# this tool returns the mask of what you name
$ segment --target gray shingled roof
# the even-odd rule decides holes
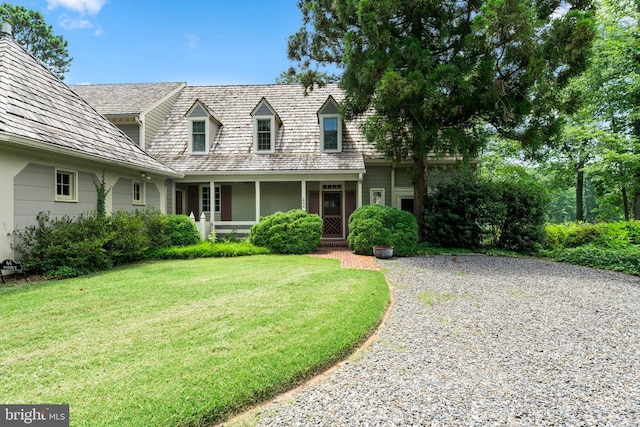
[[[102,116],[10,37],[1,36],[0,41],[0,132],[25,138],[35,142],[49,144],[52,148],[61,147],[84,156],[96,157],[96,160],[113,162],[147,171],[154,171],[169,175],[177,175],[175,171],[148,155],[138,147],[123,133]]]
[[[113,115],[138,115],[147,110],[159,102],[170,93],[186,84],[179,82],[169,82],[167,83],[152,83],[118,84],[78,85],[73,85],[69,87],[102,114],[106,116]]]
[[[306,96],[299,85],[207,86],[188,86],[184,88],[152,142],[147,148],[149,153],[175,169],[187,173],[281,172],[290,171],[317,173],[329,172],[365,171],[363,156],[379,157],[372,145],[366,142],[358,122],[344,122],[343,127],[343,153],[321,153],[320,148],[320,129],[317,113],[331,94],[338,102],[343,99],[343,93],[335,83],[322,88],[316,88]],[[208,155],[188,154],[189,120],[185,115],[197,99],[217,114],[218,120],[224,124],[218,130]],[[282,120],[276,140],[275,154],[258,154],[253,152],[253,124],[251,112],[264,97]]]

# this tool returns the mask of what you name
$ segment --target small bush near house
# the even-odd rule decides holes
[[[107,230],[107,220],[104,216],[84,215],[73,218],[67,216],[51,219],[47,213],[40,213],[37,218],[37,225],[29,226],[25,230],[13,232],[14,239],[18,242],[13,248],[27,270],[44,274],[49,277],[73,277],[95,271],[109,268],[114,264],[109,252],[105,247],[110,239],[110,234]]]
[[[249,237],[249,241],[254,245],[269,249],[272,253],[281,254],[303,254],[315,252],[320,241],[322,232],[322,220],[317,214],[310,214],[300,209],[296,209],[286,212],[277,212],[272,215],[261,218],[260,222],[252,226]]]
[[[545,232],[544,227],[548,198],[543,188],[533,182],[526,180],[508,182],[481,180],[467,176],[450,181],[439,186],[436,192],[428,197],[425,213],[425,236],[429,243],[445,247],[478,248],[482,246],[521,252],[536,252],[544,242]]]
[[[349,231],[348,242],[349,248],[358,254],[367,255],[373,255],[373,245],[394,245],[394,255],[401,256],[410,256],[417,253],[418,245],[418,228],[416,218],[410,213],[386,206],[372,205],[366,205],[355,210],[349,219]]]
[[[184,215],[169,215],[168,217],[166,229],[166,234],[169,240],[168,246],[187,246],[196,244],[200,242],[200,236],[196,226],[190,218]]]
[[[145,251],[150,247],[151,241],[150,233],[147,230],[145,222],[139,213],[132,213],[124,211],[116,211],[106,218],[106,239],[104,246],[114,265],[117,265],[142,259],[144,258]]]

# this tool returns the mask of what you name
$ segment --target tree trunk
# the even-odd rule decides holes
[[[622,196],[623,202],[624,215],[625,221],[629,221],[630,217],[629,212],[629,205],[626,187],[622,186],[621,189]]]
[[[583,222],[584,220],[584,203],[583,199],[584,189],[584,170],[577,170],[576,189],[576,215],[575,220]]]
[[[419,241],[421,242],[425,240],[424,224],[424,213],[427,194],[427,181],[425,160],[423,156],[415,156],[413,160],[414,196],[414,214],[416,217],[418,225],[418,231]]]

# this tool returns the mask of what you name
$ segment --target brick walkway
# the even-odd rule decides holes
[[[309,254],[309,256],[323,258],[339,259],[343,268],[347,268],[371,270],[379,270],[381,269],[374,256],[366,256],[354,254],[349,248],[341,247],[319,247],[317,251],[313,254]]]

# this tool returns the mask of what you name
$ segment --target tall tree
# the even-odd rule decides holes
[[[48,68],[61,79],[64,79],[64,74],[68,71],[72,59],[69,55],[67,46],[67,42],[62,36],[53,34],[52,26],[46,24],[44,18],[40,12],[28,9],[22,6],[16,6],[3,2],[0,6],[0,21],[11,23],[14,39],[37,58]]]
[[[617,135],[618,141],[614,147],[617,157],[610,149],[605,159],[628,159],[640,155],[640,2],[636,0],[597,0],[597,34],[593,44],[593,57],[588,71],[585,75],[589,82],[589,87],[592,94],[591,109],[593,118],[601,126]],[[625,160],[611,164],[627,165],[625,175],[634,175],[624,186],[625,215],[629,216],[629,208],[633,218],[640,220],[640,163]],[[627,169],[637,165],[633,172]]]
[[[303,26],[289,40],[289,58],[299,63],[299,79],[308,89],[328,78],[322,67],[329,64],[336,64],[342,69],[341,86],[345,91],[344,112],[347,119],[374,110],[364,125],[364,133],[390,160],[411,159],[413,166],[415,213],[421,225],[427,189],[426,158],[430,155],[444,156],[453,153],[473,158],[485,143],[487,135],[492,131],[530,146],[544,142],[558,131],[557,100],[558,89],[585,66],[593,31],[590,0],[568,1],[566,10],[560,0],[455,0],[443,1],[421,0],[299,0],[298,5],[303,14]]]

